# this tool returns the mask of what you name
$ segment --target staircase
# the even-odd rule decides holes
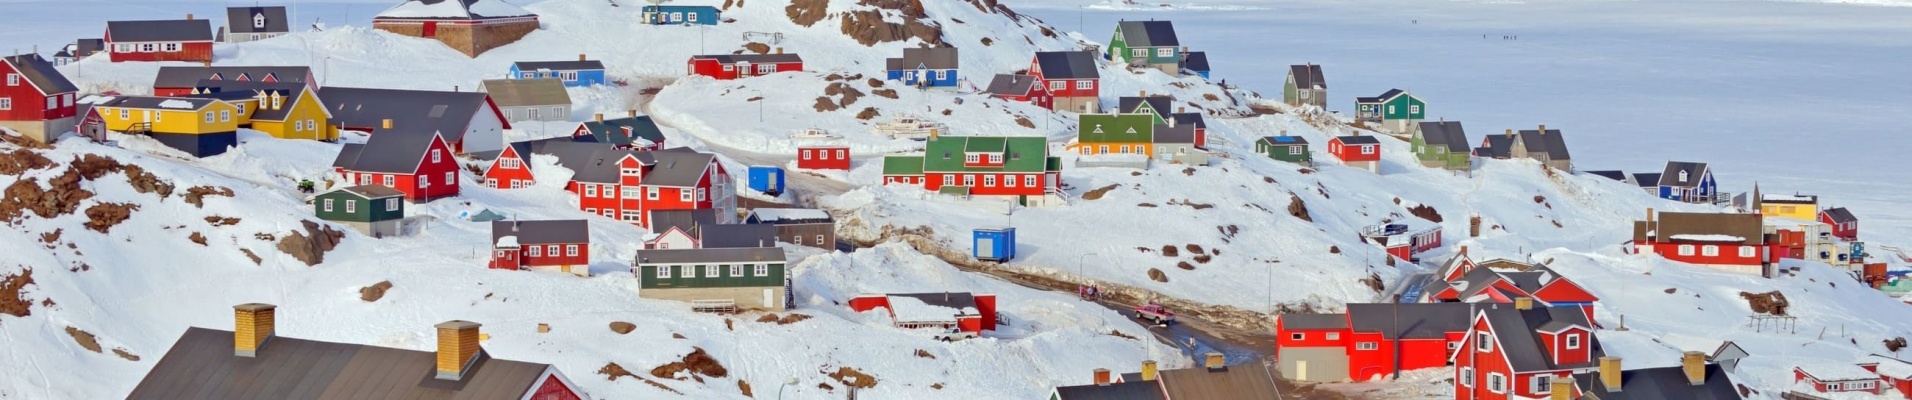
[[[122,132],[126,134],[141,134],[143,135],[152,133],[152,123],[149,122],[133,123],[126,129]]]

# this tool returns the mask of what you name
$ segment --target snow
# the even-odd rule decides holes
[[[1745,238],[1736,236],[1720,234],[1678,234],[1669,236],[1669,239],[1679,241],[1721,242],[1742,242],[1746,240]]]
[[[1194,3],[1155,3],[1132,0],[1104,0],[1104,1],[1083,6],[1088,9],[1115,11],[1172,11],[1179,10],[1202,11],[1228,11],[1265,10],[1265,7],[1233,5],[1209,5]]]
[[[1912,378],[1912,364],[1899,359],[1877,355],[1869,355],[1859,360],[1863,363],[1876,363],[1877,367],[1878,375],[1900,379]]]
[[[953,308],[928,304],[918,298],[903,296],[890,296],[888,299],[892,313],[897,323],[918,323],[922,322],[935,323],[942,322],[953,323],[960,310]]]
[[[500,0],[479,0],[472,3],[468,8],[461,5],[462,0],[446,0],[431,4],[418,0],[408,0],[377,14],[378,17],[401,18],[471,18],[475,16],[486,17],[503,17],[536,15],[531,12]]]
[[[1698,351],[1703,353],[1710,357],[1726,342],[1721,339],[1709,337],[1678,334],[1668,334],[1658,338],[1658,340],[1675,349],[1681,351]]]
[[[1877,379],[1878,375],[1854,364],[1844,363],[1805,363],[1796,367],[1822,382],[1850,381],[1854,380]]]
[[[178,109],[194,109],[195,107],[192,102],[183,100],[171,99],[159,102],[158,106],[163,108]]]
[[[1812,202],[1818,200],[1814,197],[1801,195],[1773,194],[1764,194],[1760,197],[1765,201],[1779,201],[1802,202]]]
[[[763,208],[751,210],[760,220],[769,222],[773,221],[794,220],[805,220],[830,219],[831,217],[829,213],[823,210],[817,209],[805,209]]]
[[[514,235],[510,236],[504,236],[499,238],[495,246],[501,248],[514,247],[519,247],[519,243],[518,238]]]

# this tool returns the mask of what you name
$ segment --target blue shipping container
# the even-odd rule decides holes
[[[973,244],[974,257],[980,260],[988,261],[1005,262],[1013,259],[1016,255],[1016,237],[1014,228],[1004,228],[1000,229],[978,229],[974,231]]]
[[[749,179],[749,188],[756,191],[772,195],[778,195],[783,192],[785,183],[784,172],[781,168],[772,166],[750,166],[748,171]]]

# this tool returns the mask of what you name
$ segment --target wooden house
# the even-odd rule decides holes
[[[834,250],[838,247],[835,235],[835,223],[831,214],[819,209],[790,209],[756,208],[743,221],[747,224],[768,224],[776,227],[776,236],[779,241],[829,250]]]
[[[570,121],[572,103],[563,81],[557,78],[534,78],[532,79],[496,79],[483,81],[479,89],[489,95],[491,100],[505,116],[507,121],[513,123],[531,121]]]
[[[488,267],[493,269],[554,271],[589,277],[590,243],[589,226],[585,220],[542,220],[526,221],[512,220],[491,221],[492,256]]]
[[[593,119],[582,122],[573,130],[571,138],[576,141],[607,144],[616,148],[655,151],[664,149],[666,139],[653,119],[647,115],[639,115],[635,109],[627,111],[627,117],[606,119],[602,113],[595,114]]]
[[[1705,360],[1702,352],[1685,352],[1677,366],[1622,370],[1620,357],[1602,357],[1596,370],[1573,373],[1572,379],[1547,379],[1551,388],[1544,392],[1558,398],[1614,400],[1648,400],[1671,399],[1696,400],[1740,400],[1743,387],[1733,382],[1729,369]],[[1553,395],[1557,392],[1566,394]]]
[[[850,150],[848,145],[804,145],[797,148],[798,155],[796,163],[798,168],[813,170],[833,170],[848,171],[851,167]]]
[[[1154,128],[1156,117],[1148,113],[1112,113],[1106,114],[1084,113],[1078,115],[1078,136],[1075,142],[1068,145],[1065,149],[1075,151],[1085,156],[1117,154],[1138,154],[1144,159],[1153,158]]]
[[[1548,167],[1564,171],[1572,171],[1572,159],[1564,140],[1564,135],[1557,129],[1550,130],[1544,125],[1540,125],[1537,130],[1522,130],[1517,132],[1511,129],[1502,135],[1486,135],[1473,153],[1478,157],[1501,159],[1523,158],[1536,160]]]
[[[103,39],[91,38],[83,38],[64,46],[52,56],[52,63],[57,66],[70,64],[104,51],[105,47]]]
[[[1874,372],[1881,378],[1881,387],[1897,392],[1896,396],[1907,398],[1912,398],[1912,363],[1898,358],[1872,354],[1860,359],[1860,364],[1875,364]]]
[[[903,48],[903,57],[886,59],[886,76],[888,80],[898,81],[907,86],[927,88],[956,88],[960,80],[958,49],[953,47],[915,48]]]
[[[212,96],[224,99],[238,99],[243,101],[227,100],[239,108],[238,113],[244,116],[241,127],[256,130],[281,139],[334,141],[338,140],[337,131],[330,129],[331,113],[310,86],[295,82],[274,82],[204,79],[195,86],[196,93],[188,96]]]
[[[344,224],[369,236],[378,237],[402,235],[402,223],[405,218],[403,193],[384,185],[358,185],[333,190],[313,197],[314,214],[321,219]]]
[[[1095,369],[1092,383],[1084,385],[1055,387],[1047,398],[1051,400],[1190,400],[1213,399],[1278,399],[1283,397],[1275,381],[1276,371],[1264,363],[1250,362],[1227,366],[1226,356],[1218,352],[1210,352],[1201,355],[1198,360],[1200,364],[1193,368],[1170,370],[1158,370],[1155,361],[1144,361],[1140,373],[1113,375],[1106,369]]]
[[[1767,217],[1782,217],[1810,221],[1817,220],[1819,215],[1819,197],[1815,195],[1791,194],[1768,194],[1755,195],[1756,202],[1754,208]],[[1757,194],[1758,189],[1756,184],[1755,190]]]
[[[730,80],[771,74],[780,72],[803,71],[803,61],[799,55],[783,53],[781,48],[777,48],[773,54],[731,54],[697,55],[692,56],[687,63],[687,68],[691,75],[700,75],[719,80]]]
[[[771,225],[736,223],[729,215],[719,216],[717,209],[696,209],[692,210],[657,210],[648,212],[650,220],[646,227],[653,235],[645,240],[646,249],[726,248],[741,248],[774,247],[779,240],[777,227]]]
[[[1190,51],[1184,53],[1180,68],[1182,71],[1202,77],[1204,79],[1210,79],[1211,68],[1205,51]]]
[[[1303,137],[1282,135],[1284,136],[1271,136],[1263,137],[1256,142],[1256,152],[1264,154],[1271,159],[1303,165],[1312,165],[1311,153],[1308,147],[1308,142]]]
[[[1283,89],[1284,102],[1291,106],[1299,107],[1305,105],[1313,105],[1319,108],[1326,109],[1327,105],[1327,85],[1320,66],[1312,64],[1291,65]]]
[[[1824,363],[1807,363],[1794,366],[1793,373],[1795,385],[1809,387],[1816,393],[1837,393],[1852,392],[1878,395],[1886,393],[1887,386],[1877,371],[1878,366],[1876,362],[1867,361],[1856,364]]]
[[[100,116],[103,129],[131,134],[149,136],[165,145],[197,157],[206,157],[224,153],[229,148],[237,145],[236,132],[240,121],[234,117],[240,111],[232,104],[222,100],[203,98],[177,98],[134,96],[119,96],[93,105],[92,110]]]
[[[574,141],[568,137],[514,143],[493,160],[485,175],[486,185],[504,188],[527,188],[535,183],[531,154],[551,155],[561,167],[572,170],[571,181],[558,183],[578,198],[579,208],[585,212],[639,225],[649,225],[650,211],[718,209],[719,223],[735,223],[736,196],[731,177],[714,155],[680,147],[655,151],[623,149],[598,143]]]
[[[1349,303],[1344,314],[1284,314],[1276,316],[1276,359],[1283,378],[1300,381],[1319,382],[1368,381],[1393,375],[1402,371],[1448,366],[1449,356],[1467,328],[1468,315],[1477,306],[1461,303]]]
[[[1556,386],[1553,381],[1571,381],[1575,374],[1593,371],[1597,365],[1603,370],[1618,371],[1618,358],[1604,358],[1605,353],[1593,332],[1594,326],[1579,307],[1537,307],[1531,299],[1518,299],[1513,306],[1496,305],[1475,309],[1459,347],[1449,359],[1456,366],[1452,381],[1456,400],[1505,400],[1549,397]]]
[[[459,166],[450,146],[438,132],[418,128],[390,128],[376,131],[364,144],[348,143],[342,147],[333,164],[334,170],[345,183],[353,185],[383,185],[404,193],[407,200],[422,201],[458,195],[460,191]]]
[[[132,400],[164,400],[194,398],[359,399],[581,400],[589,397],[553,365],[495,358],[482,348],[480,324],[459,319],[435,325],[435,352],[299,339],[276,330],[276,305],[253,303],[234,306],[232,331],[195,327],[187,328],[125,398]]]
[[[1418,127],[1418,123],[1424,120],[1426,105],[1423,100],[1402,89],[1391,89],[1378,96],[1372,97],[1357,97],[1356,102],[1356,120],[1364,123],[1378,124],[1380,129],[1399,134],[1405,134]]]
[[[750,248],[648,249],[637,250],[631,271],[640,281],[639,297],[687,302],[697,311],[723,312],[745,310],[781,311],[789,307],[789,282],[786,276],[786,260],[784,251],[776,246]]]
[[[960,196],[1004,196],[1025,205],[1059,202],[1061,162],[1058,157],[1049,157],[1047,142],[1043,137],[943,136],[930,137],[925,144],[925,154],[912,156],[895,155],[885,157],[883,167],[884,183],[919,185],[929,191]]]
[[[606,80],[605,67],[600,61],[587,59],[586,55],[580,54],[577,61],[524,61],[514,62],[508,72],[508,79],[533,79],[550,78],[560,80],[565,87],[584,87],[604,84]]]
[[[642,7],[640,15],[640,22],[650,25],[717,25],[721,19],[720,10],[713,6],[699,5],[674,5],[653,4]]]
[[[1352,135],[1354,136],[1340,136],[1330,139],[1328,146],[1328,151],[1345,165],[1356,168],[1367,170],[1373,173],[1379,173],[1381,154],[1380,142],[1373,136]]]
[[[1831,207],[1819,212],[1818,220],[1831,226],[1833,236],[1848,241],[1856,241],[1858,236],[1858,220],[1850,211],[1843,207]]]
[[[205,80],[272,83],[289,82],[302,84],[315,91],[320,89],[310,67],[302,66],[162,66],[156,75],[153,85],[154,96],[180,96],[193,94],[203,87]]]
[[[1431,282],[1422,288],[1423,297],[1419,299],[1404,299],[1404,301],[1512,304],[1518,299],[1529,298],[1541,307],[1579,307],[1592,321],[1594,306],[1599,298],[1577,283],[1544,266],[1533,266],[1523,271],[1498,270],[1491,268],[1473,268],[1453,279]]]
[[[289,33],[289,21],[285,6],[254,6],[250,7],[226,7],[226,25],[220,28],[215,38],[218,42],[235,43],[254,41],[273,38]]]
[[[1028,75],[1034,76],[1047,88],[1052,100],[1052,109],[1072,111],[1082,113],[1094,112],[1101,109],[1099,98],[1099,71],[1094,54],[1086,51],[1073,51],[1069,52],[1036,52],[1028,70]]]
[[[451,48],[470,57],[474,57],[491,49],[510,44],[539,28],[539,20],[537,15],[501,0],[403,0],[402,2],[375,15],[373,21],[373,28],[397,34],[437,40]]]
[[[1180,75],[1180,66],[1185,50],[1178,40],[1171,21],[1119,21],[1103,57],[1111,62],[1137,67],[1155,68],[1173,76]]]
[[[1045,109],[1054,109],[1054,96],[1040,78],[1030,75],[1008,74],[997,74],[992,79],[985,92],[992,97],[1013,101],[1029,103]]]
[[[1469,143],[1462,125],[1459,121],[1419,122],[1419,128],[1412,134],[1410,145],[1414,153],[1423,166],[1450,170],[1467,171],[1471,170],[1472,155],[1468,147]]]
[[[911,329],[931,328],[939,330],[953,328],[968,332],[980,334],[985,331],[994,331],[997,326],[997,300],[995,294],[982,294],[942,292],[938,293],[870,294],[858,295],[847,302],[852,311],[864,312],[880,308],[884,309],[897,328]]]
[[[1118,99],[1116,113],[1125,114],[1146,114],[1152,116],[1151,124],[1157,126],[1166,125],[1170,127],[1177,127],[1186,125],[1193,129],[1193,143],[1200,148],[1206,148],[1206,131],[1205,118],[1201,112],[1188,112],[1185,107],[1172,105],[1175,100],[1173,96],[1163,95],[1149,95],[1142,91],[1138,97],[1122,97]]]
[[[209,63],[213,58],[212,44],[214,40],[210,21],[195,19],[189,13],[185,20],[108,21],[103,40],[111,61],[116,62],[141,61],[184,61]]]
[[[1391,222],[1364,227],[1360,233],[1363,240],[1382,249],[1392,258],[1418,263],[1420,254],[1440,247],[1444,241],[1441,225],[1418,218],[1405,218]],[[1390,258],[1389,263],[1395,262]]]
[[[1741,274],[1771,277],[1777,275],[1776,262],[1759,214],[1659,212],[1649,209],[1646,220],[1634,222],[1632,246],[1634,254],[1656,254],[1669,260],[1699,265]]]
[[[1665,168],[1656,181],[1657,193],[1660,198],[1694,204],[1712,204],[1724,197],[1718,191],[1716,182],[1707,163],[1693,162],[1669,161]]]
[[[52,142],[62,133],[73,130],[76,125],[76,96],[79,89],[47,61],[35,53],[0,57],[0,74],[6,77],[5,86],[0,86],[0,126],[39,142]]]
[[[318,95],[323,101],[334,120],[333,129],[370,132],[381,128],[386,121],[391,121],[398,129],[415,130],[433,130],[442,135],[455,154],[495,154],[504,148],[504,130],[512,128],[503,113],[487,94],[481,92],[404,90],[338,87],[326,87],[319,90]]]

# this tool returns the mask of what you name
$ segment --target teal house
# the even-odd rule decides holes
[[[720,20],[720,14],[717,8],[709,6],[673,5],[646,5],[641,10],[640,22],[651,25],[717,25]]]
[[[1180,75],[1184,49],[1180,46],[1171,21],[1120,21],[1104,54],[1105,59],[1126,63],[1131,66],[1155,68],[1171,75]]]
[[[1379,125],[1379,129],[1399,134],[1409,133],[1411,129],[1418,128],[1417,124],[1424,119],[1426,108],[1424,101],[1401,89],[1392,89],[1379,96],[1373,97],[1357,97],[1356,102],[1356,121]]]

